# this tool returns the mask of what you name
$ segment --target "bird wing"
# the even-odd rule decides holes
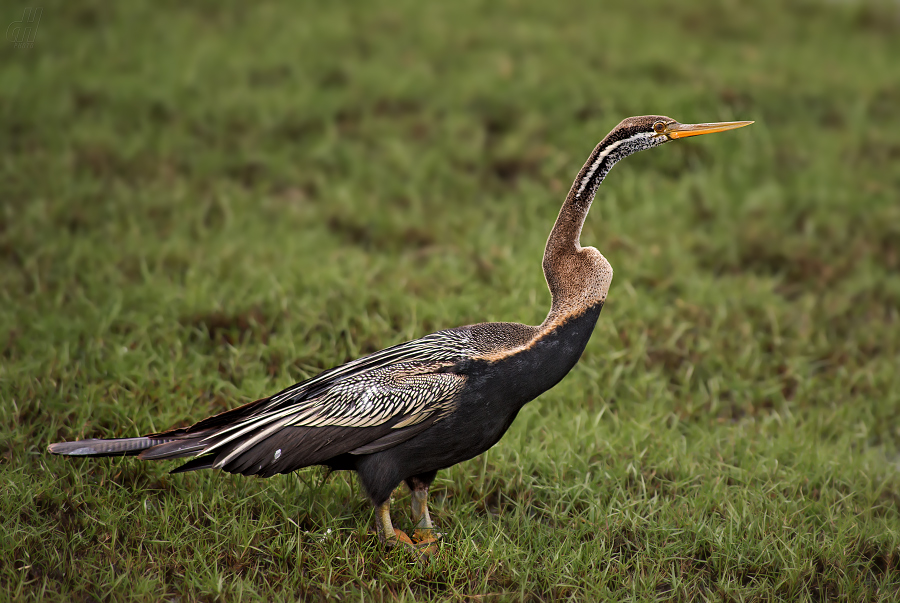
[[[420,338],[392,346],[325,371],[310,379],[296,384],[269,398],[260,412],[271,412],[292,404],[300,399],[316,397],[319,392],[331,389],[336,383],[362,375],[386,366],[417,362],[454,364],[477,353],[471,341],[470,327],[461,327],[454,329],[439,331]]]
[[[402,416],[402,420],[391,425],[395,429],[418,423],[432,413],[447,414],[452,408],[451,402],[464,384],[465,378],[458,374],[438,371],[449,367],[442,363],[401,363],[373,370],[342,380],[317,399],[315,404],[298,404],[293,406],[298,410],[286,424],[311,427],[323,426],[370,427],[384,424]]]
[[[386,448],[408,439],[444,417],[454,409],[466,381],[465,375],[454,371],[454,366],[471,353],[467,329],[440,332],[374,353],[325,372],[309,380],[297,384],[270,398],[255,402],[200,422],[189,428],[165,433],[179,438],[141,452],[141,458],[154,459],[202,455],[179,470],[213,467],[245,474],[272,475],[323,462],[344,453],[366,454]]]
[[[454,409],[457,396],[465,384],[465,376],[436,370],[447,367],[443,364],[404,363],[372,370],[339,382],[316,398],[298,401],[278,411],[253,417],[241,423],[238,429],[224,436],[218,435],[210,437],[210,445],[203,450],[203,454],[222,452],[216,459],[214,466],[228,470],[244,465],[240,457],[274,463],[288,471],[320,462],[337,455],[349,452],[402,430],[411,437],[419,430],[412,429],[426,421],[432,425]],[[276,460],[275,449],[284,451]],[[259,462],[250,462],[248,466],[256,466]],[[272,447],[271,457],[266,453]]]

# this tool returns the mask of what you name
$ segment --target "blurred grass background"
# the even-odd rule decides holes
[[[900,587],[900,71],[900,8],[895,1],[540,2],[531,0],[429,4],[400,0],[389,3],[235,2],[45,3],[33,48],[0,50],[0,519],[0,598],[7,600],[525,600],[896,601]],[[209,472],[168,477],[171,466],[122,459],[83,461],[48,456],[47,443],[73,438],[131,436],[186,423],[268,394],[356,356],[442,328],[489,320],[540,323],[550,303],[539,264],[544,242],[569,185],[596,142],[626,115],[665,113],[681,121],[756,120],[747,130],[669,144],[617,165],[601,188],[581,240],[602,250],[617,271],[608,302],[581,362],[563,383],[525,408],[505,438],[487,454],[438,474],[432,513],[445,535],[440,553],[427,564],[377,545],[370,510],[352,477],[308,471],[263,481]],[[407,493],[397,490],[394,523],[408,527]],[[8,2],[0,13],[11,24],[28,5]]]

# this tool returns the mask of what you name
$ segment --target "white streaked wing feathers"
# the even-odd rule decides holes
[[[437,413],[441,416],[450,410],[452,401],[464,384],[466,378],[452,373],[435,373],[437,369],[474,353],[467,330],[458,329],[439,332],[371,354],[322,373],[273,396],[259,412],[208,437],[212,444],[202,452],[210,453],[257,430],[263,429],[241,444],[225,458],[216,462],[219,466],[281,428],[292,425],[311,427],[337,426],[344,427],[368,427],[382,424],[396,417],[405,417],[396,428],[414,425]]]
[[[465,377],[452,373],[436,373],[432,371],[440,365],[416,363],[404,363],[367,372],[343,382],[320,397],[299,402],[280,412],[256,417],[257,421],[245,421],[244,428],[204,450],[205,454],[256,429],[263,429],[242,442],[224,457],[216,460],[216,466],[221,467],[282,428],[291,426],[312,427],[368,427],[380,425],[398,417],[404,418],[392,428],[398,429],[416,424],[434,415],[437,421],[454,407],[455,398],[465,385]],[[362,407],[357,404],[367,394],[369,399]]]
[[[365,427],[383,424],[396,417],[425,412],[425,416],[448,409],[443,407],[460,391],[465,380],[462,376],[451,373],[434,373],[442,365],[436,364],[404,363],[373,370],[340,382],[320,397],[307,401],[319,411],[315,415],[298,417],[287,424],[301,426],[346,426]]]

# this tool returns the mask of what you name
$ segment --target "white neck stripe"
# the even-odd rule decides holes
[[[602,162],[615,150],[622,145],[633,140],[641,138],[648,138],[654,134],[650,132],[638,132],[630,137],[615,142],[611,144],[600,153],[580,183],[576,197],[582,194]]]

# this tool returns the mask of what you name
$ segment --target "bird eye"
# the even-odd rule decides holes
[[[656,133],[661,134],[665,131],[666,127],[666,126],[665,122],[659,121],[654,124],[653,128]]]

